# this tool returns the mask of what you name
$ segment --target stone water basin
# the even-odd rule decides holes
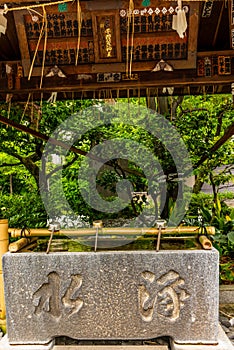
[[[212,344],[217,343],[218,328],[219,282],[219,254],[214,248],[210,250],[195,249],[173,250],[140,250],[128,251],[118,250],[114,251],[60,252],[6,253],[3,257],[3,268],[7,317],[7,331],[10,344],[45,344],[57,336],[65,336],[80,340],[150,339],[163,336],[171,336],[177,343]]]

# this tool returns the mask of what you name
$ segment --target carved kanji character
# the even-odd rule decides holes
[[[83,300],[81,300],[78,296],[78,294],[82,285],[82,278],[83,277],[78,274],[76,275],[72,275],[71,277],[71,281],[70,285],[62,299],[62,302],[64,306],[68,311],[69,317],[78,313],[82,307],[83,305]]]
[[[169,318],[172,322],[179,318],[181,309],[184,305],[184,301],[189,298],[189,294],[185,291],[184,286],[184,281],[177,272],[171,270],[156,280],[155,274],[149,271],[146,271],[141,274],[141,276],[145,282],[139,286],[138,294],[139,306],[139,311],[143,320],[146,322],[152,321],[155,310],[159,315]]]
[[[179,318],[181,309],[184,305],[184,301],[189,298],[189,294],[183,289],[184,281],[177,272],[173,271],[169,271],[169,272],[160,277],[157,281],[158,284],[163,287],[158,293],[158,313],[166,317],[168,317],[173,321]]]
[[[150,285],[155,281],[155,274],[149,271],[144,271],[141,275],[144,281],[144,285],[140,285],[139,288],[138,294],[139,304],[139,310],[143,320],[146,322],[150,322],[152,320],[155,306],[157,301],[157,294],[156,296],[157,291],[155,290],[151,291]]]
[[[42,312],[46,312],[57,318],[61,316],[61,310],[59,298],[60,283],[60,279],[59,275],[55,272],[52,272],[48,274],[47,279],[48,277],[48,282],[43,284],[34,294],[33,297],[33,303],[35,307],[35,314],[39,316]]]
[[[82,283],[82,278],[79,274],[71,276],[71,281],[63,297],[61,299],[61,278],[56,272],[52,272],[47,275],[48,282],[42,284],[40,288],[33,294],[33,303],[35,307],[35,314],[38,315],[42,314],[43,312],[47,313],[56,318],[59,318],[63,313],[68,314],[68,318],[69,317],[78,313],[83,305],[83,301],[79,298],[78,294],[80,290]]]

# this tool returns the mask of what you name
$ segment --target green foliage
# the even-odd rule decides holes
[[[214,216],[211,221],[212,225],[216,227],[216,234],[214,237],[214,244],[215,246],[219,251],[221,255],[229,255],[234,257],[234,234],[233,232],[234,228],[234,210],[233,208],[229,215],[223,215],[221,210],[219,216]]]
[[[216,234],[214,238],[214,242],[216,243],[217,247],[221,254],[227,254],[228,250],[227,248],[233,249],[232,244],[232,235],[228,235],[234,227],[234,209],[229,208],[224,202],[217,199],[217,203],[214,204],[211,195],[207,195],[201,193],[197,195],[193,194],[192,199],[190,203],[190,207],[186,214],[185,221],[187,224],[194,225],[205,225],[214,226],[216,229]],[[225,243],[225,247],[221,245]],[[227,243],[229,244],[227,247]]]
[[[227,142],[214,153],[210,152],[211,147],[223,136],[225,130],[234,122],[234,114],[232,96],[230,95],[213,95],[211,96],[196,96],[185,97],[181,106],[177,110],[177,117],[174,123],[177,129],[180,133],[190,153],[190,157],[194,165],[195,166],[202,156],[207,155],[208,159],[198,168],[195,167],[194,173],[202,183],[206,182],[214,186],[217,192],[220,186],[233,179],[233,175],[231,173],[231,168],[230,164],[233,164],[233,139],[230,138]],[[218,173],[214,171],[216,168],[225,165],[227,166],[222,172]]]
[[[198,168],[195,168],[194,173],[201,182],[213,183],[216,193],[221,186],[232,178],[229,167],[221,174],[214,173],[216,166],[232,164],[233,148],[233,141],[229,140],[215,153],[209,155],[209,150],[221,136],[234,119],[231,95],[216,95],[214,96],[193,96],[185,97],[175,113],[168,116],[175,127],[181,135],[190,153],[191,160],[194,166],[203,154],[208,154],[208,160]],[[0,147],[1,151],[0,176],[0,190],[5,202],[10,190],[10,176],[13,183],[13,195],[22,196],[22,202],[28,202],[29,193],[35,193],[31,196],[38,196],[37,191],[39,171],[41,164],[41,156],[45,146],[44,142],[10,127],[0,125]],[[85,133],[74,145],[87,152],[93,147],[110,139],[130,139],[143,145],[157,156],[165,174],[174,173],[174,164],[171,156],[164,144],[145,130],[139,127],[127,125],[128,116],[127,112],[113,124],[106,124]],[[57,102],[53,104],[43,103],[41,112],[40,103],[30,101],[27,108],[21,104],[13,104],[9,117],[15,121],[49,136],[68,116],[69,116],[98,102],[85,100],[83,101],[69,101]],[[123,164],[113,159],[112,167],[107,169],[103,168],[100,172],[97,181],[101,196],[108,200],[113,200],[116,195],[116,183],[123,178],[132,182],[133,191],[148,192],[148,184],[142,170],[133,162],[127,162],[123,171]],[[81,195],[77,179],[83,156],[76,157],[70,152],[63,161],[63,169],[62,174],[63,190],[69,203],[76,214],[88,217],[90,222],[96,219],[107,217],[107,213],[99,213],[87,205]],[[227,225],[225,216],[229,214],[228,209],[221,201],[221,210],[217,207],[218,202],[213,206],[213,199],[204,197],[206,196],[199,193],[199,197],[193,198],[188,214],[188,220],[196,222],[197,208],[203,202],[202,208],[205,221],[220,228],[222,235]],[[167,219],[175,205],[175,199],[177,195],[177,183],[172,181],[167,183],[168,195],[163,216]],[[118,213],[119,216],[130,217],[136,216],[142,211],[142,204],[136,202],[130,204],[125,210]],[[59,167],[51,162],[45,180],[53,185],[53,180]],[[0,114],[8,118],[8,106],[2,102],[0,106]],[[157,115],[150,116],[146,115],[138,115],[138,120],[149,122],[149,118],[154,117],[157,126]],[[136,105],[146,105],[146,99],[142,98],[128,101]],[[155,203],[160,189],[159,184],[155,182]],[[79,185],[87,190],[87,181],[83,180]],[[90,129],[90,122],[88,117],[82,121]],[[174,215],[180,215],[181,206],[174,211]],[[54,192],[58,200],[61,195],[60,191]],[[172,134],[167,134],[168,139],[172,138]],[[103,102],[98,101],[99,106]],[[111,114],[108,118],[114,118]],[[198,204],[193,204],[194,200]],[[6,207],[3,202],[2,207]]]
[[[26,193],[30,191],[37,191],[37,185],[34,179],[30,173],[23,165],[16,161],[15,157],[0,152],[0,157],[1,161],[0,166],[0,195],[15,194],[22,194]]]
[[[218,192],[221,186],[234,179],[231,173],[233,161],[233,139],[229,140],[215,152],[209,152],[213,145],[217,142],[234,120],[233,100],[231,95],[194,96],[184,97],[182,102],[175,111],[164,115],[170,120],[182,137],[190,154],[196,178],[196,189],[197,195],[193,195],[185,220],[188,225],[213,225],[216,229],[214,244],[223,258],[233,259],[234,245],[234,213],[225,205],[224,200],[228,198],[233,199],[233,194],[222,194]],[[45,145],[43,141],[4,125],[0,123],[0,218],[8,218],[10,227],[45,227],[47,223],[47,215],[38,191],[39,169],[43,167],[41,163],[41,158]],[[56,165],[51,162],[45,175],[45,188],[48,184],[55,189],[54,194],[55,198],[51,198],[51,207],[54,199],[58,203],[61,197],[61,189],[56,190],[56,177],[62,170],[62,185],[65,196],[75,214],[82,216],[91,223],[96,219],[123,218],[131,218],[139,215],[146,204],[145,198],[142,202],[134,200],[123,210],[115,214],[110,214],[99,212],[89,206],[81,195],[81,189],[86,190],[89,196],[92,190],[88,186],[88,180],[84,179],[78,184],[77,178],[83,157],[69,152],[63,160],[63,171],[60,165]],[[93,130],[88,117],[82,121],[90,131],[85,134],[73,145],[83,150],[89,152],[91,148],[108,140],[115,139],[129,139],[141,144],[157,156],[160,162],[163,172],[167,175],[175,172],[173,160],[165,145],[144,129],[126,124],[129,116],[127,112],[113,124],[107,123]],[[43,102],[41,111],[40,102],[29,101],[28,107],[23,104],[12,104],[10,114],[8,114],[8,105],[4,103],[0,104],[0,114],[25,126],[50,136],[57,127],[71,115],[97,103],[101,105],[101,101],[63,101],[50,104]],[[113,201],[116,197],[116,185],[119,180],[129,180],[132,184],[133,191],[148,192],[148,183],[142,169],[133,162],[115,158],[109,167],[101,169],[98,175],[97,184],[101,197],[108,201]],[[177,182],[167,181],[168,194],[163,215],[166,220],[171,214],[175,206],[175,199],[177,195]],[[222,281],[234,279],[231,269],[234,264],[229,260],[224,260],[220,266],[220,277]],[[205,181],[213,187],[213,196],[206,195],[200,192],[201,186]],[[152,185],[155,189],[154,203],[159,203],[160,184],[156,181]],[[134,105],[146,106],[146,98],[129,100]],[[182,200],[174,212],[175,216],[181,216],[180,212],[183,208]],[[150,116],[138,114],[138,121],[143,120],[148,124]],[[196,163],[205,155],[209,156],[206,161],[197,168]],[[54,216],[66,210],[60,207],[54,209]],[[180,100],[173,97],[168,105]],[[217,174],[216,167],[226,166]],[[172,134],[167,134],[168,139],[172,140]],[[157,117],[155,113],[155,123],[157,127]],[[108,116],[112,121],[113,115]]]
[[[234,274],[233,269],[234,265],[233,261],[234,257],[234,209],[228,208],[224,203],[218,199],[214,205],[213,199],[210,195],[206,195],[201,193],[198,195],[193,195],[189,210],[184,221],[188,224],[193,225],[214,226],[216,230],[215,236],[213,238],[213,244],[215,248],[219,251],[221,259],[220,268],[220,279],[221,283],[234,282]],[[228,195],[233,199],[233,194]]]
[[[222,263],[220,263],[220,279],[221,283],[233,283],[234,281],[234,266],[233,262],[229,261],[228,262]]]
[[[232,244],[234,244],[234,231],[230,231],[227,235],[228,237],[228,241]]]
[[[204,193],[200,193],[198,194],[193,194],[191,202],[190,201],[190,206],[186,214],[186,220],[194,220],[198,223],[202,218],[203,223],[211,225],[212,224],[221,232],[224,234],[227,234],[232,226],[234,217],[234,209],[232,209],[225,204],[226,194],[223,200],[217,199],[218,205],[214,204],[212,196]],[[230,197],[233,198],[233,194],[230,193]]]
[[[47,215],[44,208],[41,198],[37,193],[34,192],[30,193],[25,193],[22,195],[17,195],[19,194],[9,196],[5,195],[0,196],[0,218],[9,220],[9,227],[17,228],[21,228],[25,227],[30,228],[39,228],[46,227],[47,221]]]

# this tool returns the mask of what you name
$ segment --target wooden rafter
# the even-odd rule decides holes
[[[73,59],[77,54],[77,32],[75,32],[76,10],[76,4],[69,0],[65,12],[60,12],[54,1],[41,0],[37,2],[26,0],[22,3],[17,1],[7,1],[9,9],[8,17],[9,23],[14,20],[17,36],[14,31],[14,24],[9,26],[11,32],[7,37],[13,46],[17,47],[17,41],[13,38],[18,36],[19,46],[12,61],[10,55],[7,61],[7,49],[1,51],[1,47],[4,43],[4,39],[0,36],[0,94],[4,100],[7,94],[12,94],[23,100],[29,92],[48,94],[55,91],[59,93],[75,93],[83,97],[98,94],[103,91],[124,91],[128,91],[128,95],[132,94],[129,90],[140,90],[140,94],[146,94],[147,89],[158,89],[160,94],[163,87],[174,87],[179,94],[184,94],[188,91],[199,93],[199,87],[212,87],[213,93],[218,93],[231,90],[232,77],[234,73],[234,51],[227,47],[227,43],[221,46],[223,23],[227,18],[227,9],[224,5],[224,1],[215,7],[222,10],[213,12],[209,18],[201,18],[202,6],[201,1],[183,0],[183,5],[188,7],[187,18],[188,26],[184,39],[180,38],[176,31],[172,29],[172,18],[175,13],[176,1],[157,0],[145,9],[146,15],[139,14],[143,6],[141,0],[133,0],[137,11],[135,15],[134,46],[134,57],[131,67],[134,79],[129,80],[125,78],[127,53],[126,30],[128,2],[123,0],[119,1],[110,0],[107,7],[103,0],[80,1],[83,21],[82,25],[84,30],[89,20],[89,32],[81,31],[81,35],[78,66],[76,66]],[[34,22],[30,12],[23,10],[14,11],[13,8],[19,8],[23,6],[34,5],[42,8],[43,4],[47,6],[46,10],[51,31],[46,40],[48,45],[44,45],[45,41],[43,35],[37,51],[38,36],[41,28],[40,15],[38,21]],[[105,48],[101,48],[103,31],[99,27],[99,19],[106,16],[111,20],[111,38],[116,46],[116,51],[113,57],[104,57],[102,52]],[[44,78],[55,64],[63,71],[67,78],[61,80],[55,77],[50,79]],[[174,69],[171,73],[162,71],[151,73],[156,65],[166,55],[165,61]],[[197,69],[198,61],[204,62],[205,60],[210,62],[210,67],[204,74]],[[121,77],[112,82],[105,77],[101,81],[100,74],[116,73]],[[8,76],[4,72],[7,64],[12,67],[12,83],[9,89]],[[202,52],[199,52],[200,43],[207,34],[209,39],[209,47],[202,47]],[[42,89],[40,85],[42,70],[42,57],[46,58]],[[62,16],[66,33],[62,35],[61,18],[55,24],[54,16]],[[27,79],[34,53],[36,58],[33,66],[31,81]],[[16,77],[18,66],[23,66],[23,77]],[[218,68],[219,60],[226,65],[228,69]],[[72,35],[69,31],[68,22],[72,22]],[[216,68],[212,72],[212,63],[218,61]],[[60,26],[59,35],[55,28],[56,24]],[[203,31],[207,24],[210,31]],[[227,41],[229,42],[230,26],[228,32]],[[16,79],[20,80],[19,84],[15,83]],[[79,78],[88,75],[87,79]],[[0,5],[6,2],[0,1]],[[156,13],[157,8],[160,14]]]

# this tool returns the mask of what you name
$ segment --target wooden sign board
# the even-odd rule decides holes
[[[95,62],[99,63],[112,62],[121,62],[121,57],[120,34],[120,28],[119,15],[117,10],[115,11],[101,12],[93,12],[92,15],[93,26],[93,30],[96,35],[94,37]]]
[[[159,1],[147,7],[143,7],[141,0],[135,0],[134,14],[129,27],[128,2],[120,1],[118,7],[112,10],[100,10],[90,11],[86,2],[81,2],[82,12],[82,20],[81,35],[78,56],[78,66],[74,67],[77,54],[78,40],[78,22],[76,8],[71,2],[64,11],[60,12],[58,6],[52,5],[47,7],[47,42],[45,48],[45,33],[42,37],[40,43],[38,43],[43,22],[41,16],[36,22],[27,10],[14,12],[17,32],[22,58],[23,71],[26,77],[35,54],[35,67],[41,67],[43,63],[43,57],[45,57],[45,66],[73,66],[76,73],[81,71],[86,74],[91,70],[96,73],[104,73],[107,66],[107,72],[124,72],[126,62],[129,56],[127,52],[132,51],[132,71],[151,71],[154,67],[156,62],[162,59],[168,61],[176,69],[186,69],[196,68],[197,39],[198,27],[198,14],[199,6],[198,2],[183,2],[187,9],[186,16],[188,26],[184,38],[180,38],[177,32],[172,29],[173,17],[176,13],[177,2],[171,1]],[[133,42],[127,39],[133,35]],[[35,69],[33,74],[37,74]]]

